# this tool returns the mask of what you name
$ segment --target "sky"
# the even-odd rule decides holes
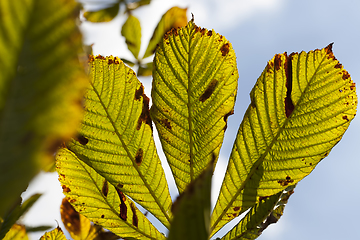
[[[350,74],[354,82],[360,84],[360,50],[358,46],[360,42],[360,0],[304,0],[300,1],[278,0],[153,0],[151,5],[135,11],[134,15],[140,18],[142,29],[142,52],[144,52],[153,30],[163,14],[172,6],[187,7],[189,20],[192,12],[198,26],[214,30],[227,38],[231,43],[236,52],[239,75],[238,93],[235,108],[235,114],[228,118],[228,127],[213,180],[213,193],[212,200],[214,205],[236,134],[244,114],[250,102],[249,93],[269,60],[277,53],[308,51],[322,48],[334,42],[333,51],[335,56]],[[279,240],[346,239],[360,239],[360,231],[357,231],[359,210],[357,204],[360,197],[360,119],[356,116],[343,138],[333,149],[329,155],[319,163],[313,172],[298,184],[285,209],[284,214],[278,223],[269,226],[258,239],[263,240],[275,239]],[[57,226],[58,222],[62,227],[59,208],[63,195],[56,174],[41,173],[31,184],[28,191],[22,195],[26,198],[37,191],[45,194],[23,219],[24,223],[34,226],[41,224]],[[93,48],[95,54],[120,56],[131,60],[131,56],[120,33],[120,26],[125,22],[125,17],[118,17],[109,23],[93,24],[83,22],[81,26],[85,43],[90,44],[94,43]],[[145,87],[146,93],[150,97],[151,78],[140,78]],[[234,224],[227,226],[215,236],[222,237]],[[31,239],[38,239],[40,233],[31,235]],[[174,187],[173,180],[169,177],[170,188]],[[171,190],[172,197],[176,196],[176,190]],[[160,159],[165,159],[164,155],[159,151]],[[161,148],[157,140],[156,145]]]

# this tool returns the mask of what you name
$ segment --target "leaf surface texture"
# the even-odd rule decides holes
[[[163,149],[175,178],[175,181],[180,192],[203,171],[212,159],[216,162],[222,142],[227,122],[227,117],[232,114],[236,95],[238,74],[234,50],[228,40],[213,31],[199,28],[191,20],[186,27],[174,29],[166,34],[156,51],[154,62],[152,97],[153,103],[151,110],[151,116],[158,130]]]
[[[213,212],[211,224],[213,234],[228,222],[258,202],[259,198],[273,195],[291,185],[295,184],[309,174],[322,159],[327,156],[332,148],[342,137],[356,113],[357,100],[355,85],[352,81],[349,74],[335,58],[332,51],[332,44],[323,49],[308,52],[294,53],[289,56],[285,53],[276,55],[269,62],[250,93],[251,101],[238,132],[218,200]]]
[[[149,99],[144,93],[144,89],[133,71],[124,65],[118,58],[97,56],[90,58],[90,73],[91,85],[85,97],[85,115],[78,137],[69,143],[68,147],[80,159],[93,168],[108,181],[145,208],[156,217],[168,228],[171,217],[170,208],[172,204],[164,172],[157,154],[152,134],[152,125],[149,113]]]

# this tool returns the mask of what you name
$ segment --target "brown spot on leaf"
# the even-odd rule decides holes
[[[291,53],[287,58],[286,56],[286,60],[284,64],[286,79],[286,86],[287,90],[285,100],[285,111],[286,117],[289,117],[293,111],[294,109],[294,105],[291,97],[292,87],[292,58],[295,53]]]
[[[144,88],[142,84],[141,84],[140,88],[135,91],[135,100],[140,100],[142,95],[144,94]]]
[[[80,134],[78,134],[75,139],[81,144],[84,145],[86,145],[89,141],[86,137]]]
[[[282,186],[287,186],[289,184],[294,182],[294,180],[292,180],[290,176],[287,176],[285,180],[278,180],[278,183]]]
[[[76,202],[76,199],[70,199],[69,202],[72,203]]]
[[[219,82],[215,79],[213,79],[205,91],[200,97],[199,99],[202,103],[203,102],[209,98],[214,91],[218,83]]]
[[[342,64],[341,63],[337,63],[334,67],[335,68],[342,68]]]
[[[349,77],[350,79],[350,74],[345,70],[341,73],[343,73],[342,78],[344,80],[348,79]]]
[[[206,30],[205,28],[202,28],[201,31],[200,31],[202,36],[205,34]]]
[[[140,114],[137,125],[136,129],[139,130],[140,130],[142,123],[143,122],[149,125],[152,131],[152,123],[149,110],[149,103],[150,99],[143,93],[142,95],[143,99],[142,113]]]
[[[226,114],[225,113],[223,120],[224,118],[225,125],[223,129],[225,132],[227,128],[227,120],[229,116],[234,114],[234,109],[231,110],[231,111]]]
[[[70,191],[71,193],[70,187],[69,189],[66,185],[62,185],[63,192],[69,193]]]
[[[222,56],[226,56],[228,53],[230,49],[229,50],[230,46],[229,43],[227,43],[223,44],[223,45],[220,49],[220,50],[222,54]]]
[[[333,43],[331,43],[326,47],[324,49],[328,55],[333,55],[328,57],[329,58],[330,57],[334,57],[333,54],[332,49]]]
[[[261,201],[269,197],[270,196],[260,196],[259,199],[259,201]]]
[[[140,166],[142,162],[143,156],[143,152],[142,148],[139,148],[136,153],[135,157],[135,161],[138,166]]]
[[[125,195],[117,188],[116,189],[116,190],[119,196],[121,202],[120,205],[120,212],[119,216],[122,220],[126,221],[127,219],[127,207],[125,203],[126,199]]]
[[[105,197],[107,197],[109,188],[108,185],[108,183],[106,179],[105,179],[103,183],[102,192]]]
[[[171,128],[172,128],[168,119],[161,119],[160,122],[167,128],[171,130]]]
[[[104,218],[104,215],[101,215],[101,218]]]
[[[345,115],[341,118],[348,121],[349,121],[349,120],[347,115]]]
[[[119,184],[121,183],[117,184],[117,188],[123,188],[123,184]]]
[[[207,32],[207,36],[211,37],[212,35],[212,30],[210,30]]]
[[[350,88],[350,90],[354,90],[356,85],[355,83],[351,83]]]
[[[138,218],[136,214],[136,211],[135,206],[133,202],[131,202],[130,205],[131,209],[133,214],[132,223],[135,227],[138,227]]]
[[[96,59],[106,60],[106,58],[100,55],[96,56]]]
[[[109,58],[108,61],[108,65],[113,64],[114,63],[113,59]]]
[[[239,211],[240,209],[240,207],[234,207],[233,210],[235,211]]]
[[[80,216],[79,214],[70,203],[69,204],[68,198],[63,198],[62,203],[60,207],[60,210],[61,218],[67,230],[71,233],[79,234],[81,229]]]
[[[280,54],[276,54],[274,60],[274,64],[276,72],[277,71],[280,69],[281,65],[281,56]]]

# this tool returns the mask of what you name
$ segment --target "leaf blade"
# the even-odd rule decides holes
[[[214,233],[236,216],[258,202],[259,198],[271,195],[275,192],[283,190],[289,185],[295,184],[309,174],[322,159],[328,155],[334,145],[340,140],[356,113],[357,100],[355,86],[347,72],[335,58],[330,45],[324,49],[312,51],[308,53],[278,54],[270,61],[255,85],[250,95],[251,103],[240,126],[230,159],[228,167],[218,200],[212,216],[212,229]]]
[[[130,14],[129,15],[127,19],[122,27],[121,31],[121,35],[125,37],[125,41],[126,43],[128,48],[136,59],[138,59],[138,55],[140,50],[141,42],[141,30],[140,21],[134,15]]]
[[[109,7],[101,9],[97,11],[88,11],[84,12],[83,16],[87,19],[86,20],[94,23],[103,22],[109,22],[115,18],[119,12],[120,4],[121,3],[117,3]]]
[[[190,21],[186,27],[168,32],[160,44],[155,55],[154,61],[152,97],[153,103],[150,111],[152,119],[156,125],[164,151],[174,176],[178,188],[180,192],[203,171],[210,162],[217,160],[227,122],[227,117],[232,114],[236,95],[238,74],[236,64],[236,57],[230,43],[220,34],[200,28]]]
[[[59,173],[59,181],[61,182],[64,192],[67,197],[70,204],[74,207],[76,211],[83,215],[98,225],[100,225],[121,237],[125,238],[150,239],[164,239],[164,237],[148,220],[136,207],[132,201],[123,194],[119,194],[118,190],[103,177],[92,168],[76,157],[76,155],[67,149],[61,149],[57,155],[57,169]]]
[[[157,153],[152,134],[152,125],[148,109],[149,99],[144,93],[143,87],[133,71],[124,65],[118,58],[98,56],[90,59],[90,73],[91,85],[85,97],[85,114],[78,138],[68,143],[68,148],[80,158],[136,202],[147,209],[168,228],[171,217],[171,199],[163,168]]]
[[[0,208],[1,217],[6,210],[26,188],[29,182],[40,170],[48,167],[53,161],[53,155],[60,143],[72,137],[75,133],[82,116],[81,98],[87,85],[87,79],[77,55],[82,49],[81,35],[75,23],[77,4],[73,1],[60,0],[49,3],[43,0],[35,1],[8,1],[0,0],[0,13],[2,17],[0,33],[0,48],[2,52],[0,59],[1,72],[0,77],[0,143],[0,153],[2,157],[0,164],[0,182],[4,187],[0,194],[0,198],[4,201]]]

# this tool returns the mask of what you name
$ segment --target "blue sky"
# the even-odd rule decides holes
[[[250,102],[249,93],[267,63],[276,53],[308,51],[324,47],[334,41],[333,51],[336,57],[350,74],[354,82],[359,84],[360,74],[360,8],[360,1],[354,0],[304,0],[300,1],[280,0],[169,0],[154,0],[150,6],[133,13],[140,18],[143,29],[142,36],[144,50],[154,28],[164,12],[172,6],[188,7],[188,17],[192,12],[195,17],[195,23],[199,26],[214,30],[223,35],[233,44],[237,57],[238,69],[240,74],[235,114],[229,117],[227,131],[214,179],[214,192],[218,191],[237,130],[247,107]],[[356,116],[340,143],[336,145],[328,156],[320,162],[313,172],[298,184],[285,209],[284,215],[277,224],[271,225],[258,239],[262,240],[275,239],[309,240],[316,239],[360,239],[357,222],[360,211],[356,206],[360,195],[360,119]],[[83,24],[82,28],[86,43],[94,43],[94,53],[132,58],[120,34],[120,27],[125,20],[122,16],[107,24]],[[31,192],[47,192],[36,210],[36,205],[23,221],[33,224],[37,221],[43,224],[56,224],[55,219],[60,223],[61,219],[58,213],[62,195],[56,174],[44,174],[33,183]],[[150,95],[150,79],[142,79],[148,95]],[[219,232],[221,237],[229,227]],[[216,201],[216,193],[212,199]],[[39,237],[32,234],[33,239]],[[47,209],[44,213],[41,209]]]

